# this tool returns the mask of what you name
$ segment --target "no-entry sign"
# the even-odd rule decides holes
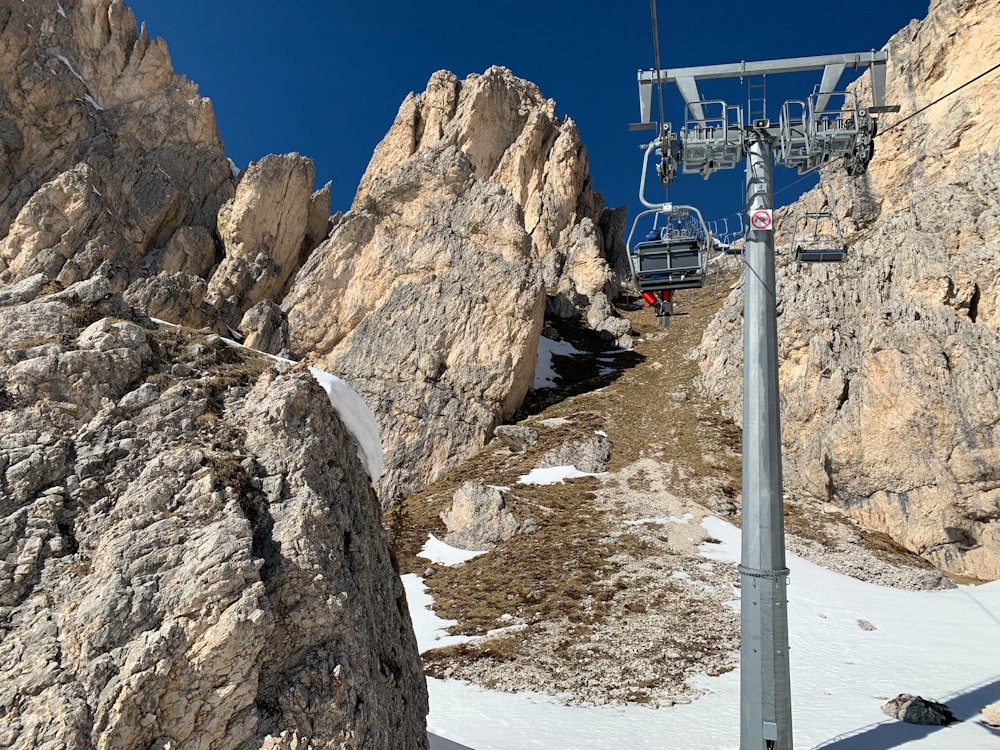
[[[766,231],[772,229],[772,209],[759,209],[752,212],[750,218],[750,224],[753,229]]]

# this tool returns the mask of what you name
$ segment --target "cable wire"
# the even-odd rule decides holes
[[[658,28],[656,12],[656,0],[650,0],[651,18],[654,55],[654,63],[656,67],[657,75],[657,81],[660,116],[660,124],[665,123],[661,73],[661,67],[658,37]]]
[[[1000,69],[1000,62],[998,64],[969,80],[956,88],[910,114],[901,120],[877,134],[877,137],[889,132],[903,123],[942,101],[946,98],[993,72]]]
[[[665,122],[663,88],[661,76],[661,65],[659,49],[658,32],[658,26],[656,12],[656,0],[650,0],[651,20],[654,55],[654,63],[656,68],[657,86],[657,96],[659,104],[659,109],[658,138],[662,138],[662,129]],[[667,202],[669,198],[669,192],[668,187],[664,184],[664,202]],[[661,142],[661,157],[662,155],[662,140]]]

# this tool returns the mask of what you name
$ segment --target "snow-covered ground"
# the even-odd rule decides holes
[[[1000,730],[985,724],[978,712],[986,705],[1000,699],[1000,581],[982,586],[923,592],[891,589],[850,579],[790,554],[789,616],[794,745],[798,748],[823,748],[827,750],[883,750],[887,748],[977,750],[1000,749]],[[637,706],[569,706],[548,695],[495,693],[462,682],[429,679],[430,707],[428,727],[432,750],[555,750],[624,749],[736,750],[739,746],[739,671],[715,677],[700,677],[696,685],[707,693],[691,703],[656,710]],[[352,389],[333,375],[309,367],[358,442],[359,454],[374,481],[381,474],[382,456],[377,426],[367,406]],[[464,636],[448,636],[444,629],[455,623],[437,618],[421,578],[411,574],[403,577],[420,651],[471,640]],[[887,719],[879,709],[885,701],[904,691],[947,703],[960,721],[947,727],[921,727]],[[709,535],[721,543],[701,546],[708,564],[736,564],[740,550],[740,530],[718,518],[707,518],[703,523]],[[534,388],[553,387],[557,376],[551,366],[552,355],[578,353],[570,345],[542,338]],[[457,565],[478,554],[452,548],[431,536],[421,555],[438,564]],[[545,484],[584,474],[573,467],[549,467],[521,477],[521,482]],[[635,520],[687,524],[693,516]],[[738,608],[738,590],[733,588],[734,606]]]
[[[1000,697],[1000,582],[951,590],[918,592],[889,589],[851,579],[790,555],[789,613],[794,747],[830,750],[882,750],[889,748],[968,750],[1000,749],[1000,731],[983,723],[978,711]],[[650,749],[723,750],[739,748],[739,670],[715,678],[701,677],[697,685],[709,692],[692,703],[653,710],[637,706],[568,706],[546,695],[493,693],[458,681],[428,680],[430,699],[429,732],[432,750],[528,750]],[[888,719],[879,709],[886,700],[904,692],[946,702],[960,721],[947,727],[920,727]],[[442,632],[450,623],[438,620],[429,609],[433,605],[418,576],[403,577],[421,650],[454,642]],[[701,552],[715,564],[736,564],[740,554],[740,530],[721,520],[710,517],[703,522],[708,534],[722,543],[703,545]],[[436,540],[424,549],[424,555],[440,564],[461,564],[460,555]]]

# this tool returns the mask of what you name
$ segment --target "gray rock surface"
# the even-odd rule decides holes
[[[536,465],[541,468],[561,466],[574,466],[581,471],[591,473],[598,473],[607,472],[613,445],[608,439],[602,436],[594,436],[589,438],[568,441],[557,448],[547,452],[540,457]]]
[[[500,67],[462,81],[444,71],[433,74],[424,93],[408,97],[369,165],[353,205],[300,270],[282,306],[288,318],[292,349],[315,356],[323,366],[341,375],[363,394],[381,423],[388,469],[381,487],[383,499],[411,493],[470,456],[487,442],[495,426],[513,416],[531,384],[546,301],[559,298],[559,313],[585,319],[611,340],[627,338],[629,323],[616,317],[608,300],[617,293],[617,281],[605,259],[621,241],[606,237],[601,227],[619,228],[622,217],[617,213],[602,224],[602,199],[591,190],[586,155],[572,120],[555,118],[553,101],[543,99],[537,88]]]
[[[213,227],[219,206],[232,195],[234,181],[219,140],[211,104],[198,96],[196,86],[173,73],[164,41],[151,39],[143,30],[137,38],[134,14],[119,0],[82,0],[64,3],[64,13],[56,13],[47,3],[0,2],[0,70],[9,71],[0,105],[0,273],[5,280],[16,280],[40,271],[69,285],[98,271],[110,276],[132,267],[151,249],[163,246],[181,225]]]
[[[498,425],[494,431],[494,435],[511,450],[515,452],[521,452],[537,444],[539,435],[536,429],[520,425]]]
[[[245,336],[245,345],[251,348],[277,355],[287,348],[289,339],[288,324],[279,306],[266,299],[247,310],[240,322],[239,329]]]
[[[377,182],[364,204],[348,213],[304,265],[284,302],[293,350],[314,353],[322,367],[341,376],[363,395],[379,422],[384,439],[386,469],[380,493],[383,498],[411,492],[481,448],[496,423],[512,416],[531,384],[544,308],[544,290],[538,270],[532,265],[530,238],[524,230],[521,210],[507,192],[491,182],[476,179],[468,156],[452,146],[421,151],[402,164],[392,177]]]
[[[157,329],[113,292],[110,280],[99,277],[52,294],[35,278],[0,290],[0,622],[0,745],[26,750],[38,747],[332,747],[347,748],[426,747],[424,679],[400,581],[391,564],[377,500],[354,445],[323,390],[307,372],[286,372],[269,361],[183,329]]]
[[[946,705],[911,694],[901,694],[883,705],[882,710],[886,715],[904,722],[923,725],[940,726],[947,725],[955,721],[955,718]]]
[[[138,279],[127,288],[123,295],[124,299],[131,305],[143,309],[149,316],[175,324],[200,327],[204,320],[202,305],[207,289],[207,283],[200,277],[181,272],[171,273],[163,272],[156,275]]]
[[[498,543],[510,538],[519,531],[519,525],[513,514],[506,506],[502,493],[499,489],[474,482],[467,482],[453,494],[452,505],[440,514],[448,532],[444,539],[447,544],[466,550],[492,550]]]
[[[221,208],[218,218],[218,231],[225,249],[225,257],[218,269],[212,274],[207,299],[230,325],[236,326],[247,309],[264,300],[281,301],[288,284],[304,257],[325,234],[325,220],[329,214],[329,188],[325,188],[326,204],[324,209],[321,195],[311,196],[315,173],[312,161],[295,153],[281,156],[271,155],[249,165],[242,175],[234,198]],[[320,226],[315,216],[321,216],[324,221]],[[322,237],[309,236],[310,230]]]

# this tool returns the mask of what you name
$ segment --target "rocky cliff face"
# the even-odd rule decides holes
[[[136,38],[134,15],[120,0],[81,0],[62,2],[0,2],[0,70],[4,70],[4,85],[0,94],[0,245],[0,273],[13,281],[40,272],[67,285],[98,273],[114,279],[117,289],[125,288],[129,273],[148,252],[169,242],[179,228],[188,225],[212,228],[220,205],[232,196],[235,182],[219,141],[211,104],[198,96],[196,86],[173,74],[165,44],[142,33]]]
[[[351,211],[332,226],[328,187],[313,193],[314,165],[297,154],[265,157],[234,178],[218,137],[210,102],[197,96],[197,87],[173,73],[164,42],[135,32],[134,15],[118,0],[77,0],[51,6],[1,0],[0,65],[16,82],[0,98],[0,281],[17,282],[39,272],[65,286],[98,274],[112,280],[113,288],[150,315],[186,325],[239,330],[250,344],[274,353],[287,350],[338,371],[363,392],[376,412],[386,440],[388,464],[382,488],[386,501],[422,486],[482,446],[495,425],[513,415],[530,385],[543,314],[582,318],[611,341],[628,342],[629,325],[611,310],[618,282],[605,259],[621,253],[621,212],[606,211],[590,184],[586,154],[572,120],[555,116],[555,104],[501,67],[462,82],[447,72],[434,74],[425,93],[409,96],[371,162]]]
[[[150,747],[287,748],[302,746],[356,748],[425,747],[426,691],[401,584],[390,563],[379,504],[357,454],[357,445],[335,414],[325,393],[307,372],[288,372],[267,359],[225,345],[222,340],[154,326],[112,291],[108,279],[95,278],[54,293],[41,275],[0,289],[0,529],[0,745],[16,748]]]
[[[384,503],[416,490],[483,446],[495,425],[513,414],[530,386],[546,304],[561,315],[586,315],[590,325],[614,338],[627,335],[629,323],[612,315],[609,299],[618,291],[606,259],[614,243],[600,228],[601,218],[612,228],[620,217],[603,209],[590,184],[586,156],[573,122],[555,117],[554,103],[543,98],[536,87],[500,67],[462,81],[446,71],[434,74],[425,92],[408,98],[374,156],[352,207],[301,269],[284,303],[293,350],[310,354],[358,388],[373,407],[386,440],[387,473],[382,486]]]
[[[984,579],[1000,578],[1000,239],[1000,137],[995,100],[989,93],[996,76],[974,83],[893,129],[892,123],[930,103],[986,70],[1000,55],[1000,2],[934,1],[925,20],[913,22],[890,40],[888,102],[901,104],[901,114],[885,116],[869,173],[856,179],[831,169],[837,212],[850,243],[849,261],[834,267],[799,267],[788,261],[791,226],[808,210],[819,210],[829,202],[824,190],[813,191],[779,217],[777,236],[783,444],[787,486],[794,492],[840,502],[857,520],[886,533],[950,573]],[[703,380],[739,420],[742,289],[737,289],[706,333],[701,346]],[[859,87],[867,103],[866,80]]]
[[[0,431],[0,745],[7,747],[425,747],[426,690],[400,582],[390,561],[378,501],[355,444],[315,380],[190,331],[156,328],[147,314],[192,326],[237,327],[251,306],[254,334],[283,346],[279,301],[294,273],[329,229],[329,191],[312,192],[313,165],[298,155],[264,158],[236,179],[219,141],[211,105],[171,69],[165,43],[136,32],[134,16],[120,0],[0,1]]]
[[[173,73],[164,41],[147,37],[121,0],[0,1],[0,384],[0,718],[0,743],[16,747],[425,747],[426,691],[399,580],[388,558],[378,500],[357,459],[354,441],[306,372],[286,371],[190,332],[194,328],[239,329],[250,344],[271,352],[289,350],[341,374],[361,391],[379,418],[387,455],[382,502],[419,487],[483,446],[495,425],[515,413],[530,385],[544,313],[584,318],[610,340],[627,341],[629,326],[610,310],[617,282],[604,259],[621,250],[622,212],[605,211],[591,187],[577,130],[534,87],[498,67],[464,81],[436,73],[426,93],[409,98],[368,171],[350,213],[330,219],[328,188],[313,192],[312,162],[296,154],[264,157],[235,176],[217,134],[212,108],[191,83]],[[149,315],[188,326],[165,334]]]

